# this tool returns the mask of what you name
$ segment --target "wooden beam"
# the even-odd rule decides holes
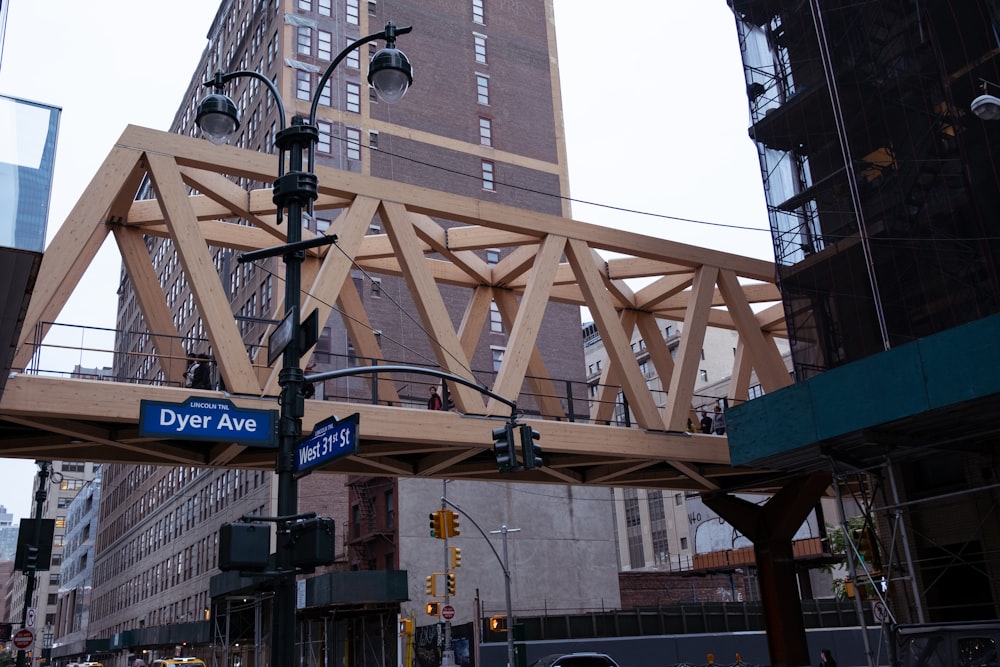
[[[688,418],[710,311],[715,282],[718,272],[715,266],[703,266],[696,273],[693,283],[691,297],[683,323],[682,334],[677,350],[675,371],[669,384],[667,401],[664,418],[664,425],[668,430],[685,431]]]
[[[596,325],[601,334],[609,361],[615,367],[622,384],[622,388],[635,414],[637,423],[644,428],[656,429],[660,427],[659,413],[652,399],[631,349],[630,341],[618,325],[618,318],[590,249],[581,241],[570,239],[567,246],[569,260],[578,278]]]
[[[227,388],[234,393],[259,394],[261,388],[252,367],[231,310],[229,302],[191,207],[175,161],[169,156],[150,153],[146,156],[150,179],[160,205],[176,251],[213,349],[214,356]]]

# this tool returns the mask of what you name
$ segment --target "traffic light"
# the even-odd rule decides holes
[[[434,616],[440,616],[440,603],[436,602],[428,602],[425,607],[427,615]]]
[[[413,620],[409,618],[401,618],[399,622],[399,636],[407,636],[413,633]]]
[[[455,511],[449,510],[443,510],[444,515],[445,537],[454,537],[460,535],[458,520],[458,515]]]
[[[446,574],[447,588],[447,596],[454,596],[456,593],[456,576],[454,572],[449,572]]]
[[[529,469],[540,467],[544,465],[541,449],[539,445],[535,443],[540,437],[539,432],[533,429],[530,425],[525,424],[519,426],[524,468]]]
[[[517,463],[513,429],[513,423],[507,423],[503,427],[492,430],[493,444],[495,458],[498,469],[501,473],[516,469]]]
[[[446,535],[445,528],[445,518],[444,514],[445,510],[437,510],[429,514],[429,518],[430,536],[439,539],[445,539]]]
[[[494,632],[506,632],[507,628],[507,617],[504,615],[495,615],[490,617],[489,622],[489,629]]]
[[[461,550],[459,547],[449,546],[450,554],[450,560],[451,568],[457,568],[461,566]]]
[[[11,640],[12,636],[12,631],[13,625],[10,623],[0,623],[0,643],[7,642]]]
[[[436,597],[438,596],[436,583],[437,581],[435,573],[426,577],[425,582],[425,592],[427,596],[432,597]]]
[[[37,547],[32,545],[26,545],[25,550],[25,566],[26,570],[37,570],[38,554],[39,551]]]

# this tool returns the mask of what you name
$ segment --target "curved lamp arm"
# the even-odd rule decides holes
[[[308,121],[309,125],[315,125],[318,108],[323,89],[337,66],[353,51],[364,44],[383,38],[389,46],[394,45],[395,37],[412,31],[412,26],[397,28],[389,22],[384,30],[371,34],[354,41],[342,50],[327,67],[319,81],[311,103]],[[308,169],[311,173],[314,168],[314,146],[310,145],[308,151]]]
[[[222,93],[222,89],[223,85],[233,79],[242,77],[255,78],[263,82],[271,93],[278,107],[280,130],[286,129],[286,118],[284,106],[279,91],[271,80],[267,77],[256,71],[246,70],[241,70],[224,74],[221,70],[218,70],[215,75],[212,81],[205,82],[201,85],[207,87],[211,86],[215,88],[215,92]]]

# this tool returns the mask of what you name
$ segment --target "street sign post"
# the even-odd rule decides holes
[[[25,627],[32,629],[35,627],[36,615],[36,608],[32,607],[28,607],[25,619]]]
[[[296,444],[296,476],[302,476],[307,474],[317,467],[328,463],[336,459],[356,453],[358,448],[358,432],[359,412],[340,420],[334,417],[317,424],[312,434]]]
[[[32,646],[34,642],[34,632],[30,629],[26,628],[22,628],[15,633],[12,639],[12,642],[15,648],[19,650],[29,650]]]

